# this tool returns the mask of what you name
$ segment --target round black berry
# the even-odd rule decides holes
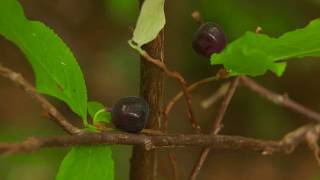
[[[226,36],[223,31],[218,25],[214,23],[209,22],[201,25],[195,33],[193,38],[192,45],[193,49],[199,54],[206,57],[210,57],[212,53],[220,53],[225,47],[227,43],[227,39]]]
[[[113,124],[119,129],[127,132],[136,133],[142,130],[145,126],[147,122],[149,113],[149,107],[147,103],[144,99],[137,97],[124,97],[126,98],[122,98],[116,102],[113,107],[111,112]]]

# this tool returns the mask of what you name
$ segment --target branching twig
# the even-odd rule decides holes
[[[144,59],[151,63],[152,63],[157,66],[164,71],[167,76],[177,79],[181,86],[183,92],[179,98],[183,95],[185,95],[186,100],[192,127],[197,131],[195,132],[199,133],[200,131],[200,127],[196,121],[194,115],[192,107],[192,98],[187,89],[187,84],[183,77],[177,72],[173,72],[169,70],[163,62],[156,59],[152,57],[145,51],[141,51],[142,56],[143,54]],[[177,165],[176,161],[174,161],[175,157],[174,153],[169,151],[168,154],[173,170],[173,174],[176,180],[178,178]],[[166,132],[167,126],[167,118],[169,111],[167,112],[164,111],[163,116],[162,124],[164,125],[163,130],[163,132]]]
[[[178,72],[172,71],[169,70],[164,63],[152,57],[145,51],[142,54],[142,55],[145,59],[146,60],[154,64],[163,70],[167,76],[177,79],[181,86],[186,99],[188,110],[192,126],[196,131],[196,132],[200,132],[200,127],[196,121],[195,119],[193,110],[192,105],[192,98],[187,89],[187,83],[185,80]],[[166,118],[167,114],[165,112],[164,114],[164,118]]]
[[[19,153],[23,153],[35,151],[47,147],[63,147],[93,145],[111,145],[115,144],[130,145],[134,145],[148,151],[159,148],[169,148],[190,147],[195,146],[204,148],[190,176],[190,180],[195,180],[211,149],[240,150],[249,150],[258,152],[264,155],[268,155],[278,152],[289,153],[293,152],[299,144],[306,141],[320,166],[320,149],[318,143],[320,132],[320,124],[309,124],[301,127],[289,133],[280,141],[272,141],[256,139],[238,136],[218,135],[222,127],[222,122],[229,104],[240,81],[245,86],[276,104],[289,108],[314,120],[320,123],[320,113],[315,112],[292,100],[286,95],[279,95],[263,87],[248,77],[242,76],[235,79],[226,92],[217,116],[213,124],[211,135],[200,134],[200,127],[195,118],[192,106],[192,99],[190,92],[203,84],[220,79],[219,76],[210,77],[199,81],[189,86],[183,77],[177,72],[169,70],[163,62],[149,55],[146,51],[142,51],[142,55],[146,61],[155,65],[165,72],[167,76],[174,78],[179,82],[182,88],[182,92],[173,97],[163,110],[164,119],[163,126],[163,131],[167,132],[168,122],[167,117],[178,100],[184,95],[186,100],[192,127],[195,129],[198,134],[191,134],[170,135],[152,132],[151,135],[146,134],[110,133],[87,133],[69,123],[63,115],[49,102],[41,95],[37,92],[35,88],[18,73],[0,64],[0,75],[9,79],[21,87],[29,95],[38,102],[56,123],[73,136],[62,136],[35,138],[37,137],[30,138],[20,143],[0,143],[0,155],[4,156]],[[169,157],[172,164],[175,179],[178,179],[177,163],[174,154],[169,152]],[[203,22],[199,12],[193,12],[193,18],[198,22]],[[257,28],[257,33],[261,32],[261,28]]]
[[[66,147],[71,146],[94,145],[111,145],[115,144],[130,145],[139,145],[148,150],[159,148],[172,148],[202,146],[204,147],[209,146],[214,149],[249,150],[260,152],[270,149],[270,152],[285,152],[287,146],[276,141],[267,141],[237,136],[215,135],[217,136],[198,134],[183,135],[185,134],[175,135],[147,136],[142,134],[114,133],[104,133],[100,134],[96,133],[88,133],[84,134],[71,136],[61,136],[42,138],[30,138],[21,143],[0,143],[0,154],[5,154],[5,155],[17,153],[30,152],[46,147]]]
[[[119,132],[97,133],[84,133],[80,135],[66,136],[42,137],[32,137],[20,143],[0,143],[0,154],[7,155],[17,153],[25,153],[35,151],[47,147],[64,147],[90,145],[112,145],[116,144],[127,145],[139,145],[148,150],[156,148],[170,148],[193,147],[195,146],[200,147],[206,147],[210,146],[211,149],[240,150],[248,150],[258,152],[264,155],[270,155],[277,152],[290,153],[300,144],[305,141],[309,133],[311,132],[319,136],[320,132],[320,124],[308,124],[297,129],[287,134],[282,140],[276,141],[263,140],[243,137],[239,136],[219,135],[190,134],[168,135],[152,135],[148,136],[143,134],[132,134]]]
[[[18,73],[0,64],[0,75],[12,81],[19,86],[29,95],[37,102],[41,105],[44,110],[48,113],[57,124],[61,126],[64,130],[70,134],[77,134],[83,131],[74,126],[66,120],[66,119],[50,102],[46,100],[43,96],[36,92],[36,89],[26,80]]]
[[[168,104],[165,107],[163,112],[164,116],[163,121],[163,132],[167,132],[168,126],[168,115],[171,111],[173,107],[176,103],[183,95],[184,93],[182,92],[184,91],[180,92],[170,100]],[[187,87],[187,91],[190,93],[191,92],[199,86],[219,79],[217,76],[212,76],[214,77],[209,77],[196,82]],[[168,154],[173,170],[173,174],[175,179],[178,179],[178,175],[177,164],[175,160],[176,159],[176,155],[173,152],[169,151]]]
[[[182,91],[177,94],[177,95],[173,97],[165,107],[163,113],[164,114],[163,119],[163,132],[167,132],[168,126],[168,115],[171,111],[173,107],[176,103],[184,94],[184,92]],[[199,86],[204,84],[220,79],[216,76],[212,76],[198,81],[194,83],[187,87],[188,94],[189,93],[191,92]],[[176,159],[176,155],[173,152],[169,151],[168,154],[169,159],[171,163],[173,170],[173,174],[175,179],[178,179],[178,175],[177,164],[175,160]]]
[[[163,121],[164,123],[164,128],[163,126],[164,131],[167,131],[168,123],[167,115],[170,113],[173,107],[182,96],[183,96],[184,92],[182,91],[181,91],[172,98],[167,104],[164,109],[164,113],[166,118],[165,117]],[[187,87],[187,92],[191,92],[201,85],[214,81],[218,80],[219,78],[216,76],[212,76],[198,81],[194,83]]]
[[[168,157],[170,161],[172,169],[173,175],[173,179],[175,180],[179,180],[179,176],[177,163],[176,156],[173,152],[169,151],[168,153]]]
[[[225,95],[224,99],[219,110],[218,115],[215,120],[213,124],[212,131],[213,134],[218,134],[222,127],[222,121],[225,115],[227,109],[234,94],[236,89],[238,86],[239,82],[239,78],[237,77],[231,84],[226,94]]]
[[[281,142],[284,144],[288,145],[288,152],[290,152],[294,150],[302,141],[306,141],[308,143],[311,150],[316,150],[317,152],[317,140],[320,134],[320,124],[315,124],[312,123],[305,125],[289,133],[283,138]],[[318,158],[316,155],[316,159],[318,160]]]
[[[254,81],[248,77],[244,76],[240,77],[241,84],[242,84],[247,87],[251,90],[255,92],[274,103],[288,108],[301,114],[304,115],[309,118],[318,122],[320,122],[320,113],[313,111],[310,109],[289,98],[288,95],[281,95],[273,92],[265,88]]]
[[[212,131],[212,135],[214,135],[218,134],[222,127],[222,121],[225,115],[225,113],[228,107],[236,89],[239,83],[239,78],[236,78],[232,83],[228,89],[227,93],[226,93],[223,101],[220,108],[217,116],[213,123]],[[203,149],[198,160],[193,169],[191,173],[190,180],[195,180],[201,169],[211,149],[208,147]]]

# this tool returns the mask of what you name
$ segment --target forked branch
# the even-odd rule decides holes
[[[192,106],[192,97],[188,91],[187,88],[188,87],[187,83],[184,78],[180,75],[180,73],[174,71],[170,71],[164,63],[152,57],[145,51],[144,52],[143,50],[142,55],[145,59],[146,60],[154,64],[163,70],[167,76],[174,78],[180,83],[181,87],[187,103],[188,111],[190,118],[192,127],[196,130],[195,131],[199,133],[201,130],[201,129],[196,120],[194,116],[194,114]],[[169,112],[164,111],[164,117],[162,118],[166,119],[168,115]]]

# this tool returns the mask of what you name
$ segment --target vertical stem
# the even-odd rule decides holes
[[[149,104],[150,110],[149,120],[147,126],[148,129],[159,129],[159,124],[161,119],[162,111],[163,83],[163,74],[162,70],[153,64],[141,59],[141,66],[140,89],[140,96],[146,100]],[[156,151],[152,150],[146,151],[143,147],[139,146],[134,146],[132,154],[130,172],[130,180],[151,180],[156,179],[157,171],[157,162]],[[163,61],[164,57],[164,34],[162,30],[156,39],[143,47],[152,57],[159,59]],[[144,0],[140,0],[141,5]]]

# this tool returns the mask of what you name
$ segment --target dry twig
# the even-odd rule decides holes
[[[75,146],[98,145],[112,145],[116,144],[127,145],[137,145],[142,146],[146,149],[149,150],[157,148],[170,148],[195,147],[209,147],[212,149],[239,150],[245,150],[254,151],[266,155],[270,155],[277,152],[287,153],[291,153],[296,149],[298,145],[307,140],[308,136],[308,133],[313,132],[314,134],[319,136],[320,132],[320,124],[308,124],[297,129],[289,133],[280,140],[279,141],[263,140],[244,137],[239,136],[219,135],[191,134],[165,135],[150,135],[148,136],[144,134],[132,134],[120,132],[96,133],[85,133],[80,135],[45,137],[32,137],[20,143],[0,143],[0,155],[8,155],[18,153],[24,153],[31,152],[48,147],[66,147]]]
[[[198,133],[201,131],[199,126],[195,119],[193,110],[192,105],[192,98],[187,89],[187,83],[185,80],[178,72],[172,71],[169,70],[164,63],[152,57],[145,51],[142,54],[142,55],[148,62],[152,63],[162,69],[165,73],[167,76],[177,79],[180,84],[187,103],[188,111],[190,118],[192,126]],[[168,114],[165,111],[163,119],[166,119]]]
[[[225,115],[227,109],[234,94],[237,87],[239,83],[239,78],[236,78],[229,87],[227,92],[221,105],[217,116],[213,123],[212,132],[211,134],[213,135],[217,135],[222,128],[222,121]],[[211,149],[209,148],[211,147],[207,147],[203,149],[198,160],[195,165],[191,173],[190,180],[195,180],[201,169]]]
[[[194,90],[200,86],[204,84],[206,84],[210,82],[215,81],[219,79],[217,76],[212,76],[198,81],[194,83],[187,87],[187,92],[191,93]],[[164,109],[164,114],[167,116],[171,111],[173,107],[177,102],[183,95],[184,94],[183,91],[181,91],[172,98],[171,99],[167,104]],[[164,118],[163,122],[164,124],[164,128],[163,126],[164,131],[167,131],[168,125],[168,119],[166,118]]]
[[[66,120],[66,118],[48,101],[41,95],[37,92],[35,88],[26,80],[22,77],[22,75],[0,64],[0,75],[10,80],[20,87],[30,96],[37,102],[38,102],[45,111],[49,114],[51,118],[67,132],[70,134],[77,134],[82,132],[83,131],[74,126]]]
[[[177,162],[176,158],[177,159],[175,154],[173,152],[169,151],[168,153],[168,157],[170,161],[172,167],[173,177],[174,180],[178,180],[179,179],[179,175],[178,171],[179,173],[178,169]]]
[[[242,137],[238,136],[214,135],[204,135],[200,134],[190,135],[160,135],[154,134],[147,136],[143,134],[111,133],[96,134],[92,133],[83,133],[79,135],[42,138],[30,138],[21,143],[4,143],[0,144],[0,154],[7,155],[16,153],[29,152],[37,150],[46,147],[60,147],[84,145],[114,144],[135,145],[140,145],[148,150],[156,148],[171,148],[195,146],[209,147],[214,149],[245,150],[251,150],[259,152],[265,155],[269,155],[278,152],[290,153],[302,142],[306,141],[320,164],[319,147],[317,142],[320,132],[320,124],[309,124],[299,128],[294,131],[289,133],[281,141],[268,141]],[[56,122],[71,134],[77,134],[82,131],[69,123],[45,98],[38,94],[34,88],[19,74],[7,68],[0,65],[0,75],[4,76],[23,88],[28,94],[41,104],[44,109],[49,112]],[[240,77],[241,83],[245,82],[247,87],[271,101],[289,108],[302,114],[314,120],[318,120],[319,114],[297,103],[286,96],[284,97],[264,88],[252,80],[245,77]],[[231,98],[237,84],[235,80],[226,96],[217,118],[214,124],[214,132],[217,133],[221,127],[221,123],[227,106]],[[202,161],[206,160],[203,157]]]
[[[265,98],[278,105],[284,106],[309,118],[318,122],[320,122],[320,113],[314,111],[308,108],[289,98],[288,94],[282,95],[278,94],[267,89],[260,85],[250,78],[245,76],[241,76],[240,79],[241,84],[245,86],[251,90],[257,93],[261,96]]]
[[[202,108],[207,109],[212,105],[216,103],[219,100],[225,95],[227,91],[229,86],[230,86],[230,82],[227,82],[223,84],[219,87],[219,89],[214,92],[211,96],[201,102],[201,104]]]
[[[269,148],[271,152],[285,152],[287,146],[276,141],[268,141],[236,136],[216,135],[216,136],[200,134],[187,134],[171,135],[149,136],[141,134],[117,133],[118,132],[112,133],[87,133],[79,135],[67,136],[44,137],[40,138],[33,137],[26,140],[21,143],[0,143],[0,154],[5,155],[20,153],[32,152],[47,147],[64,147],[75,146],[98,145],[112,145],[116,144],[127,145],[138,145],[143,147],[148,150],[151,150],[157,148],[170,148],[195,147],[205,147],[209,146],[214,149],[245,150],[249,150],[258,152],[262,152]]]

